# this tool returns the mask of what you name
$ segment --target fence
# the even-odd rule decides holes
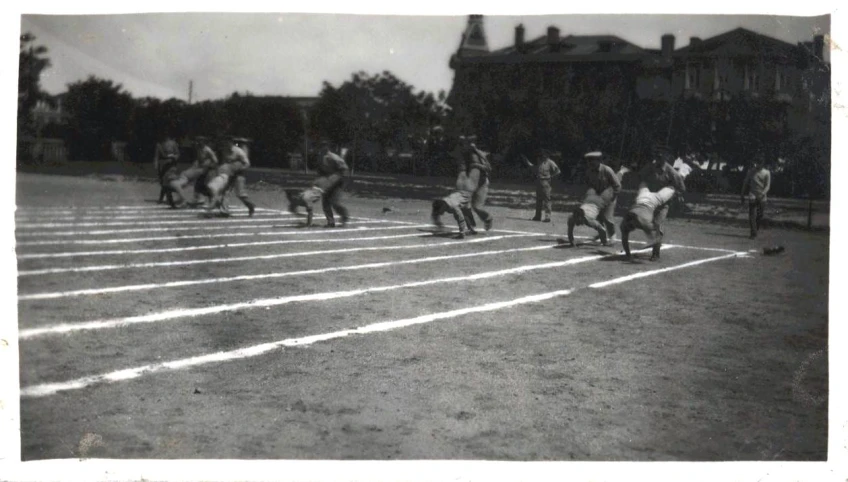
[[[17,151],[17,160],[18,164],[25,164],[36,165],[64,163],[67,159],[67,149],[63,139],[25,137],[18,138]]]

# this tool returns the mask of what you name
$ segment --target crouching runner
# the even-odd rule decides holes
[[[631,255],[629,243],[629,233],[636,229],[641,229],[646,235],[652,249],[651,261],[657,261],[660,257],[660,250],[664,232],[659,228],[656,217],[662,214],[665,208],[675,195],[675,189],[666,186],[657,192],[651,192],[644,183],[639,189],[633,205],[625,216],[620,227],[622,235],[622,244],[626,256],[630,259]]]
[[[612,203],[614,203],[616,195],[610,187],[600,195],[595,192],[594,188],[589,188],[581,205],[574,210],[567,223],[568,228],[567,235],[568,237],[567,244],[574,247],[574,230],[575,226],[584,225],[593,228],[598,234],[603,245],[608,246],[611,244],[608,238],[608,228],[598,220],[599,215]]]
[[[476,187],[478,183],[473,178],[469,177],[464,168],[459,171],[456,183],[456,190],[444,198],[434,200],[432,206],[431,219],[437,230],[441,231],[445,229],[444,225],[441,221],[441,215],[448,212],[452,214],[458,225],[459,230],[458,239],[463,239],[468,235],[477,233],[469,226],[466,216],[472,216],[470,209],[472,198]]]
[[[236,195],[248,209],[248,215],[252,218],[256,206],[248,199],[245,183],[244,172],[250,165],[246,152],[236,144],[236,140],[232,138],[229,142],[229,148],[217,170],[217,174],[211,179],[207,185],[211,198],[206,207],[207,214],[211,214],[214,209],[218,210],[220,215],[228,215],[223,206],[224,194],[231,184],[234,184]]]
[[[293,189],[287,189],[285,193],[289,203],[288,211],[297,215],[299,207],[304,207],[306,211],[307,215],[306,227],[311,227],[314,213],[313,205],[319,201],[332,184],[328,177],[320,177],[315,179],[312,186],[306,189],[301,190]]]

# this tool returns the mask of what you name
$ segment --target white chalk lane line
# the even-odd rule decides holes
[[[78,257],[127,255],[169,253],[208,250],[273,245],[309,243],[327,243],[350,242],[396,239],[425,236],[425,233],[417,232],[418,233],[386,236],[372,236],[345,238],[301,239],[294,239],[233,243],[179,247],[124,250],[112,250],[47,253],[26,253],[17,255],[18,260]]]
[[[188,219],[200,217],[204,211],[200,210],[178,210],[174,211],[167,211],[130,215],[121,215],[113,216],[109,215],[61,216],[37,217],[16,217],[16,223],[34,223],[57,222],[66,222],[76,224],[82,222],[113,221],[149,220],[157,222],[161,220],[180,219]],[[267,211],[254,212],[254,218],[258,218],[278,215],[279,213]],[[230,214],[242,214],[242,212],[230,210]]]
[[[347,266],[251,275],[246,275],[218,278],[208,278],[193,280],[185,280],[160,283],[152,283],[98,288],[70,291],[27,294],[18,296],[19,301],[41,300],[136,291],[173,288],[197,285],[256,280],[330,273],[330,272],[363,270],[458,259],[472,257],[481,257],[542,250],[555,248],[555,246],[533,246],[533,247],[483,251],[453,255],[447,255],[382,262],[370,263]]]
[[[287,225],[277,225],[269,227],[299,227],[300,229],[289,231],[245,232],[233,232],[217,234],[182,235],[105,239],[79,240],[81,239],[57,240],[17,241],[15,248],[35,246],[68,245],[92,245],[115,244],[196,239],[208,239],[238,237],[273,236],[305,235],[314,234],[326,235],[358,233],[366,231],[408,229],[419,227],[424,228],[433,225],[411,225],[367,227],[327,229],[305,229],[302,224],[291,224]],[[356,224],[370,224],[371,220]],[[249,226],[254,228],[257,226]]]
[[[734,253],[738,251],[730,249],[721,248],[703,247],[677,244],[675,243],[663,243],[662,248],[675,247],[696,250],[729,253]],[[555,233],[533,232],[525,231],[499,229],[498,231],[511,234],[547,236],[564,237],[563,235]],[[647,242],[630,239],[629,242],[639,244],[647,244]],[[589,236],[575,236],[575,238],[589,239]]]
[[[21,219],[16,219],[16,228],[21,229],[75,227],[94,227],[148,225],[164,225],[181,224],[243,222],[258,221],[275,221],[274,216],[285,216],[285,219],[292,219],[305,218],[305,213],[298,214],[285,211],[267,210],[257,211],[252,218],[247,216],[215,217],[205,217],[205,211],[192,210],[183,211],[183,214],[165,213],[149,215],[112,217],[78,218],[69,221],[66,217],[60,218],[38,219],[31,223]],[[351,220],[375,220],[370,218],[351,216]],[[242,214],[236,211],[230,214]]]
[[[303,223],[275,224],[267,224],[252,223],[248,224],[237,224],[193,226],[184,226],[136,228],[128,229],[100,230],[78,231],[45,231],[25,233],[16,232],[16,237],[21,238],[55,237],[66,236],[91,236],[102,235],[125,234],[143,232],[172,232],[195,231],[209,231],[233,229],[267,229],[283,227],[292,227],[301,226]],[[374,220],[370,221],[349,221],[349,225],[384,223],[388,223],[391,221]],[[275,221],[297,221],[301,218],[291,217],[293,218],[280,218],[256,220],[260,222]]]
[[[296,302],[325,301],[374,293],[442,284],[474,281],[524,273],[537,270],[558,268],[597,260],[616,255],[602,254],[532,265],[524,265],[511,268],[481,272],[470,275],[430,279],[393,285],[380,286],[341,291],[293,295],[275,298],[256,299],[244,302],[209,306],[196,308],[180,308],[134,316],[83,322],[66,323],[42,327],[19,330],[19,339],[24,340],[34,337],[53,334],[68,333],[78,331],[114,328],[143,323],[148,323],[215,314],[245,309],[277,306]]]
[[[306,346],[319,342],[342,338],[356,334],[365,334],[385,332],[416,325],[460,317],[471,314],[496,311],[570,295],[578,289],[564,289],[516,298],[511,300],[488,303],[461,309],[429,314],[411,318],[374,323],[357,328],[295,338],[289,338],[228,351],[224,351],[140,366],[75,379],[70,381],[39,384],[23,387],[20,392],[21,396],[30,398],[50,396],[59,392],[80,389],[97,384],[125,381],[160,372],[185,369],[215,363],[223,363],[262,355],[281,348]],[[736,257],[741,253],[733,253],[641,273],[642,277],[651,276],[715,261]],[[632,280],[631,275],[594,284],[588,286],[599,288],[601,283],[607,286]]]
[[[389,250],[420,249],[455,244],[464,244],[494,241],[509,237],[516,237],[521,235],[511,235],[507,236],[488,236],[462,242],[452,241],[441,243],[429,243],[412,245],[376,246],[323,250],[278,253],[263,255],[217,258],[195,259],[189,260],[101,265],[74,267],[49,268],[30,270],[18,270],[18,277],[68,273],[93,272],[129,269],[143,269],[159,267],[169,267],[224,263],[246,261],[266,260],[332,254]]]
[[[133,205],[103,206],[99,205],[85,206],[39,206],[25,205],[16,207],[16,212],[32,212],[37,213],[61,211],[74,212],[82,210],[100,212],[106,212],[132,210],[157,210],[168,209],[162,205],[153,205],[147,204],[145,205]]]
[[[199,224],[229,224],[251,222],[247,220],[256,220],[257,222],[288,221],[299,218],[294,215],[289,215],[285,217],[262,218],[234,217],[220,218],[214,217],[198,219],[156,220],[155,219],[146,221],[86,222],[77,223],[73,222],[47,223],[16,223],[16,229],[51,228],[82,227],[102,227],[121,226],[176,225]],[[202,216],[198,213],[198,217]]]
[[[89,211],[97,213],[103,213],[133,211],[142,211],[171,210],[166,204],[142,204],[140,205],[129,205],[107,206],[98,205],[84,206],[31,206],[33,205],[16,206],[16,213],[40,213],[63,212],[74,213],[82,211]],[[246,211],[246,208],[241,206],[236,201],[236,206],[229,209],[236,210]],[[277,210],[259,206],[255,210],[273,211]]]

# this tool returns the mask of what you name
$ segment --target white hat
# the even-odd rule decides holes
[[[602,152],[600,151],[592,151],[587,153],[583,156],[586,158],[595,157],[602,157]]]

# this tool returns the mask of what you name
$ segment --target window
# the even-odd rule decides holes
[[[777,65],[776,69],[775,82],[775,91],[779,92],[784,90],[788,90],[789,86],[788,77],[783,67]]]
[[[750,91],[755,92],[759,91],[759,78],[758,73],[756,68],[752,66],[746,65],[745,68],[745,76],[744,89]]]
[[[690,64],[686,64],[685,83],[685,89],[696,89],[699,87],[700,79],[700,69],[698,65]]]

